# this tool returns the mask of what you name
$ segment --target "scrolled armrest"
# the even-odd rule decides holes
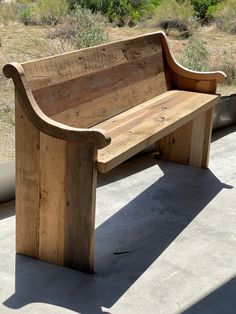
[[[203,72],[193,71],[186,68],[179,64],[174,58],[171,53],[167,42],[166,36],[162,31],[162,43],[165,53],[169,67],[178,75],[191,79],[201,81],[211,81],[215,80],[217,84],[223,84],[225,80],[227,77],[225,73],[221,71],[207,72]]]
[[[53,137],[67,141],[74,142],[86,142],[93,143],[98,148],[102,148],[107,146],[111,142],[111,138],[109,136],[104,130],[98,129],[89,129],[77,128],[66,125],[62,123],[57,122],[45,115],[38,105],[34,97],[32,92],[26,79],[24,70],[22,66],[18,63],[14,62],[15,63],[6,64],[3,69],[4,75],[8,78],[12,78],[14,82],[17,93],[17,97],[19,98],[22,108],[28,118],[31,122],[36,127],[42,132],[47,134]]]

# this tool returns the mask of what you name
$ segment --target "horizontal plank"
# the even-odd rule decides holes
[[[119,93],[119,90],[130,85],[130,94],[132,94],[132,86],[150,77],[154,77],[158,80],[165,81],[164,73],[162,76],[158,75],[164,72],[161,52],[160,52],[153,55],[137,60],[131,62],[125,65],[124,64],[104,70],[70,80],[34,91],[34,96],[42,111],[49,116],[54,116],[54,120],[57,115],[77,107],[77,113],[81,104],[91,102],[96,103],[96,99],[111,93]],[[122,111],[123,99],[118,97],[119,102],[117,102],[116,107],[118,111],[116,114]],[[139,92],[140,95],[144,94],[149,91],[149,86],[144,86],[144,89]],[[93,113],[94,109],[92,105],[87,105],[86,111],[90,110],[90,114],[94,115]],[[104,97],[105,104],[100,104],[108,106],[112,104],[107,103]],[[153,82],[154,87],[157,83]],[[108,107],[107,111],[111,111]],[[119,106],[122,109],[119,111]]]
[[[96,128],[100,128],[106,130],[112,139],[111,144],[104,148],[98,151],[98,156],[97,167],[99,172],[107,172],[113,168],[142,150],[159,140],[163,137],[179,128],[181,126],[189,122],[201,112],[205,111],[214,106],[218,101],[219,95],[214,95],[174,90],[167,92],[133,108],[97,125]]]
[[[161,33],[155,33],[153,34],[144,35],[134,38],[105,44],[90,48],[87,48],[63,54],[22,63],[28,81],[32,90],[35,90],[50,86],[76,78],[80,76],[86,75],[122,64],[126,64],[133,60],[137,60],[158,52],[162,50],[161,45]]]

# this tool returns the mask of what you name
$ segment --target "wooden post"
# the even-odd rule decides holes
[[[97,158],[97,149],[95,149],[93,144],[86,144],[68,143],[67,152],[68,153],[66,178],[67,184],[67,193],[65,220],[65,266],[77,269],[81,271],[89,272],[93,272],[94,246],[95,218],[96,187],[97,183],[97,173],[95,161]]]
[[[21,108],[17,94],[16,96],[16,105],[15,109],[16,115],[16,191],[16,252],[19,253],[37,258],[39,257],[38,247],[39,243],[38,233],[39,231],[39,177],[40,169],[39,152],[40,132],[29,121]]]
[[[162,159],[179,163],[193,166],[207,168],[209,160],[209,148],[211,140],[212,125],[213,107],[207,111],[200,114],[194,119],[191,121],[157,142],[157,148],[161,155]]]
[[[94,231],[95,225],[95,207],[97,171],[95,165],[97,150],[92,143],[77,143],[60,140],[39,132],[28,120],[21,108],[17,99],[16,114],[16,127],[17,131],[16,146],[16,162],[17,166],[16,177],[16,234],[16,252],[29,256],[60,265],[87,272],[93,272]]]

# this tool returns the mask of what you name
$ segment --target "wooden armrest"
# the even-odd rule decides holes
[[[221,71],[207,72],[203,72],[193,71],[186,68],[181,65],[176,61],[172,55],[168,45],[165,33],[162,32],[162,43],[166,58],[169,66],[176,74],[181,76],[187,78],[200,81],[211,81],[215,80],[218,84],[223,84],[226,78],[227,77],[225,73]]]
[[[57,122],[45,115],[38,105],[33,95],[25,76],[24,68],[18,63],[13,62],[4,66],[3,71],[4,75],[8,78],[12,78],[14,82],[17,93],[17,97],[19,98],[22,108],[30,121],[34,125],[42,132],[54,137],[67,141],[76,142],[92,142],[98,148],[102,148],[107,146],[111,141],[110,137],[104,130],[96,129],[87,129],[71,127],[66,125],[62,123]]]

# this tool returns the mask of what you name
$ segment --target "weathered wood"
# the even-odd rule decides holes
[[[212,111],[219,98],[215,93],[217,83],[223,82],[225,76],[223,72],[201,73],[187,70],[175,62],[169,50],[165,35],[160,32],[56,56],[32,61],[21,64],[16,63],[8,64],[3,69],[5,75],[13,79],[16,91],[16,220],[17,252],[57,264],[88,272],[93,272],[95,208],[97,171],[106,172],[156,142],[164,159],[200,167],[207,167],[211,134]]]
[[[32,91],[57,84],[77,78],[81,76],[87,75],[114,67],[122,64],[126,64],[129,62],[147,57],[162,51],[161,42],[161,36],[156,33],[155,33],[115,42],[101,45],[91,48],[87,48],[72,52],[50,57],[40,59],[27,62],[22,64],[24,69],[27,74],[27,80],[29,83]]]
[[[207,82],[212,82],[220,84],[224,83],[226,77],[225,73],[221,71],[209,72],[199,72],[190,70],[185,68],[178,63],[173,57],[168,45],[165,34],[163,33],[162,32],[161,38],[163,50],[163,54],[165,55],[166,65],[168,67],[172,70],[174,75],[175,75],[175,80],[181,77],[182,79],[186,79],[186,84],[188,87],[189,83],[189,82],[196,81],[195,83],[203,82],[203,86]],[[176,83],[175,81],[175,87],[178,87]],[[194,89],[193,89],[192,91],[198,91]],[[191,82],[190,85],[192,84]],[[214,90],[213,93],[215,92]]]
[[[97,158],[97,151],[92,144],[86,145],[85,144],[69,143],[67,150],[67,160],[66,183],[67,181],[66,196],[65,225],[65,266],[87,272],[93,272],[94,240],[95,216],[96,187],[97,185],[97,172],[95,162]]]
[[[12,63],[4,66],[3,71],[6,77],[13,79],[17,92],[17,96],[21,104],[22,109],[31,123],[42,132],[54,137],[67,141],[76,142],[76,141],[83,142],[93,142],[96,147],[101,148],[107,146],[110,142],[110,138],[104,131],[100,130],[93,129],[93,130],[78,128],[74,128],[64,124],[55,121],[50,118],[44,114],[36,102],[29,85],[26,79],[24,69],[20,64],[16,63]]]
[[[170,161],[178,163],[187,165],[189,164],[189,160],[191,148],[192,120],[181,127],[179,127],[176,131],[172,132],[166,136],[157,141],[156,146],[157,151],[161,154],[161,158],[164,160]]]
[[[157,142],[157,149],[160,153],[162,159],[170,161],[184,164],[192,166],[199,167],[207,168],[208,166],[209,156],[210,150],[209,148],[211,139],[212,127],[212,113],[213,109],[211,108],[206,111],[200,113],[191,121],[180,128],[164,137]]]
[[[202,164],[201,166],[204,168],[208,168],[209,163],[210,149],[211,138],[212,134],[212,130],[213,118],[214,108],[210,108],[212,109],[207,110],[205,120],[205,131],[203,145]]]
[[[107,131],[112,136],[112,141],[110,145],[103,149],[99,150],[98,155],[98,160],[97,165],[99,172],[107,172],[140,151],[176,130],[192,120],[198,117],[200,113],[214,106],[218,101],[218,96],[191,92],[179,91],[169,91],[145,103],[135,107],[101,123],[97,126]],[[176,132],[176,135],[179,140],[175,139],[175,143],[176,151],[172,152],[170,160],[178,155],[177,161],[185,157],[183,149],[184,143],[180,143],[180,140],[183,135],[182,141],[185,141],[184,129]],[[188,155],[186,158],[191,158]]]
[[[31,124],[21,108],[17,92],[16,93],[15,100],[16,120],[15,118],[16,132],[16,252],[33,257],[38,258],[39,254],[39,185],[40,163],[39,157],[40,141],[40,135],[38,130]]]
[[[65,180],[67,172],[66,163],[66,151],[67,143],[61,140],[49,136],[42,133],[40,135],[40,199],[39,218],[40,222],[39,235],[39,259],[60,265],[64,265],[64,239],[65,235],[64,228],[64,221],[66,202],[66,180]]]

